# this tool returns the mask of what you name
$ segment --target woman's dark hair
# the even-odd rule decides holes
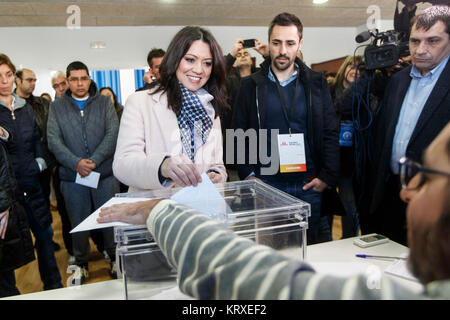
[[[213,59],[213,63],[211,75],[204,87],[214,98],[212,104],[215,110],[216,118],[221,112],[221,108],[229,107],[227,101],[226,84],[225,63],[221,48],[210,32],[198,26],[187,26],[180,30],[174,37],[170,43],[167,50],[160,67],[160,79],[150,85],[150,88],[157,88],[155,92],[163,91],[167,93],[169,107],[178,115],[182,106],[182,95],[176,73],[181,60],[185,55],[194,41],[201,40],[209,45]]]
[[[116,106],[118,103],[117,98],[113,90],[111,89],[113,88],[108,87],[104,87],[99,90],[99,94],[101,94],[101,92],[105,90],[109,90],[112,93],[114,102],[114,106]]]

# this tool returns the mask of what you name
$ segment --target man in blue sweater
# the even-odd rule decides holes
[[[322,74],[312,71],[296,56],[302,45],[303,24],[296,16],[288,13],[281,13],[274,18],[269,28],[269,57],[261,66],[261,70],[241,80],[240,89],[233,108],[233,125],[236,137],[241,132],[257,132],[259,152],[256,161],[251,160],[253,155],[250,150],[255,147],[248,143],[244,148],[236,143],[235,152],[239,178],[244,179],[256,178],[311,204],[311,216],[308,220],[309,225],[307,235],[309,244],[331,240],[331,232],[326,218],[320,216],[321,209],[322,193],[327,187],[333,187],[337,181],[339,170],[339,146],[336,115],[332,103],[327,83]],[[245,148],[245,159],[240,158],[239,153]],[[267,140],[261,133],[266,132]],[[267,150],[267,156],[261,150]]]
[[[90,80],[88,69],[84,63],[76,61],[67,66],[67,78],[69,82],[69,87],[61,98],[52,103],[50,108],[47,131],[49,147],[60,164],[59,173],[61,184],[61,189],[70,221],[73,228],[80,223],[90,214],[119,192],[119,183],[113,175],[112,164],[118,133],[118,118],[110,98],[98,94],[96,84]],[[73,233],[73,251],[78,267],[71,279],[72,284],[82,284],[88,275],[88,264],[90,249],[88,232]],[[114,278],[116,274],[115,259],[115,249],[112,228],[103,230],[104,247],[111,260],[111,273]],[[96,185],[87,186],[79,183],[82,179],[99,173],[99,180]]]

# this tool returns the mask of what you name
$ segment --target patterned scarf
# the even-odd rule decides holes
[[[196,136],[201,137],[202,145],[206,143],[207,139],[212,127],[213,123],[202,104],[197,95],[186,88],[180,83],[180,87],[182,92],[182,106],[180,114],[177,118],[180,131],[182,144],[185,151],[191,160],[194,162],[195,153],[196,153],[194,138]]]

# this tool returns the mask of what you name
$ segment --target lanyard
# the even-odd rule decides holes
[[[288,113],[286,101],[278,79],[276,75],[273,73],[274,77],[276,81],[277,90],[278,90],[280,96],[282,109],[283,109],[283,113],[287,122],[289,130],[289,134],[291,135],[292,134],[291,129],[291,125],[290,121],[293,117],[293,115],[295,108],[298,94],[299,80],[298,75],[296,78],[295,89],[294,94],[293,101],[290,108],[290,114],[288,118]]]

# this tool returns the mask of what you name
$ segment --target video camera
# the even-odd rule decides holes
[[[403,33],[392,30],[384,32],[379,32],[377,28],[375,31],[365,31],[359,34],[356,38],[356,42],[361,43],[373,38],[373,40],[370,45],[368,45],[364,52],[365,68],[367,70],[379,69],[393,66],[398,63],[399,58],[410,55],[409,48],[409,44]]]

